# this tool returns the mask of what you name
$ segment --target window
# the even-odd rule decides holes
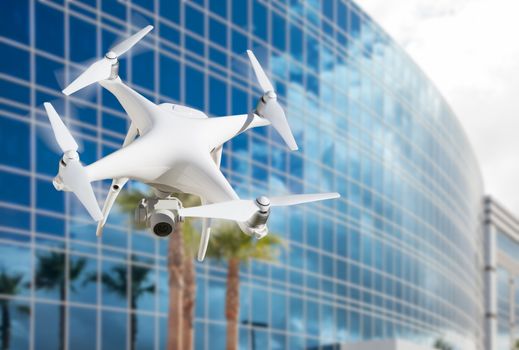
[[[232,48],[233,52],[239,55],[243,54],[248,48],[247,37],[244,35],[238,32],[233,30],[232,35]]]
[[[211,12],[223,18],[227,18],[227,1],[217,0],[208,0],[209,2],[209,8]]]
[[[69,307],[69,335],[68,340],[70,349],[95,349],[96,347],[97,330],[96,323],[96,309],[90,309],[79,307]]]
[[[290,51],[293,58],[301,62],[303,58],[303,33],[300,27],[296,25],[292,24],[290,26],[290,39],[289,43],[290,47]]]
[[[0,163],[6,165],[22,168],[28,170],[30,158],[29,150],[30,142],[29,126],[27,123],[4,117],[0,117],[0,140],[2,140],[2,152],[0,152]]]
[[[254,35],[266,41],[268,40],[267,31],[268,26],[267,23],[267,10],[264,5],[259,2],[259,0],[255,0],[253,6],[253,14]]]
[[[20,49],[14,47],[6,44],[0,43],[0,51],[2,54],[0,57],[0,72],[18,78],[25,80],[30,80],[29,58],[29,54],[27,51]],[[3,96],[3,89],[2,94]]]
[[[132,57],[133,60],[132,65],[133,74],[132,77],[134,83],[143,87],[149,90],[154,91],[154,72],[155,68],[154,61],[154,51],[148,51]]]
[[[204,24],[204,15],[198,10],[186,4],[185,7],[185,24],[187,29],[203,37],[205,29]]]
[[[285,51],[286,47],[286,23],[285,19],[274,12],[272,12],[272,18],[271,23],[272,27],[271,32],[272,42],[273,46],[281,51]]]
[[[126,308],[128,306],[127,299],[127,290],[128,286],[127,279],[127,267],[125,263],[118,263],[110,261],[103,261],[101,274],[102,286],[102,299],[104,305]],[[112,232],[105,232],[107,236]]]
[[[34,344],[36,350],[55,349],[64,348],[60,345],[65,339],[60,339],[59,332],[60,327],[66,327],[60,324],[59,311],[60,305],[37,303],[35,307],[36,308],[34,318],[35,316]]]
[[[2,21],[0,21],[0,35],[29,45],[29,5],[28,7],[29,0],[4,0],[0,2],[0,12],[7,15],[2,16]]]
[[[143,265],[131,264],[131,286],[130,290],[131,294],[131,305],[132,309],[135,309],[149,311],[153,311],[155,307],[155,297],[156,287],[155,274],[151,267]]]
[[[96,26],[73,16],[70,16],[69,24],[70,32],[69,36],[70,52],[70,58],[71,60],[79,63],[91,59],[92,57],[96,57]]]
[[[185,100],[186,104],[191,107],[203,110],[204,108],[204,94],[205,90],[204,85],[204,76],[202,72],[197,69],[193,68],[189,66],[185,66],[185,81],[186,87],[185,94],[186,92]]]
[[[127,319],[128,315],[125,313],[114,311],[102,310],[102,325],[101,329],[102,337],[102,349],[126,349],[127,329]]]
[[[82,256],[71,255],[68,257],[69,261],[69,299],[74,302],[93,304],[97,304],[97,288],[98,284],[97,261],[96,259],[89,258]],[[92,234],[92,231],[88,232],[84,234]]]
[[[214,77],[209,77],[209,113],[216,115],[227,115],[227,88],[226,83]]]
[[[63,85],[65,87],[65,72],[63,64],[43,57],[36,54],[36,84],[44,86],[53,89],[57,91],[61,91]]]
[[[0,207],[0,225],[6,227],[11,227],[20,229],[29,230],[31,225],[30,216],[28,212],[12,209]]]
[[[29,206],[30,202],[30,191],[31,187],[29,178],[25,176],[2,171],[0,171],[0,184],[10,184],[7,186],[3,186],[3,188],[0,192],[0,201],[4,201],[9,202],[16,204]]]
[[[36,10],[36,46],[37,48],[62,57],[64,50],[64,24],[63,13],[48,6],[41,2],[37,1],[35,4]],[[48,39],[52,38],[52,40]]]
[[[179,84],[180,80],[180,66],[179,62],[175,59],[164,56],[160,56],[160,94],[174,100],[180,100],[180,88]]]
[[[232,20],[234,24],[242,28],[243,29],[247,30],[248,16],[248,1],[232,1]]]
[[[122,1],[120,0],[103,0],[101,3],[103,12],[105,12],[120,19],[125,20],[126,16],[126,7]],[[179,1],[177,0],[169,0],[171,1],[165,1],[164,3],[172,3],[175,1]]]
[[[225,48],[227,47],[227,26],[216,20],[212,18],[210,18],[209,25],[209,37],[211,42],[215,44],[217,44]]]

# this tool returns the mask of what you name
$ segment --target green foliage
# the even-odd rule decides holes
[[[20,293],[22,285],[23,277],[22,273],[14,273],[10,274],[4,267],[0,271],[0,294],[12,295],[16,295]]]
[[[156,287],[151,283],[146,285],[147,277],[150,272],[149,268],[137,265],[131,265],[131,285],[129,285],[127,275],[127,270],[126,266],[119,265],[114,267],[108,272],[104,272],[101,276],[101,281],[109,290],[123,298],[127,297],[128,288],[131,288],[131,297],[135,300],[147,293],[154,293]],[[90,277],[90,281],[95,281],[96,279],[95,273]]]
[[[65,261],[66,257],[65,254],[54,252],[49,252],[48,254],[39,256],[38,259],[38,263],[36,271],[36,288],[49,290],[58,287],[63,287],[65,283]],[[74,281],[80,276],[86,265],[86,258],[80,258],[75,260],[69,260],[69,281]],[[72,283],[69,287],[73,288]]]
[[[275,261],[279,255],[279,250],[284,244],[283,240],[278,236],[272,233],[259,240],[245,234],[241,230],[235,223],[226,223],[216,227],[212,236],[209,242],[207,257],[219,260],[228,260],[234,258],[238,258],[241,262],[246,263],[251,259],[266,261]]]
[[[435,341],[434,346],[435,349],[444,350],[451,350],[453,349],[451,345],[447,342],[444,340],[440,338]]]

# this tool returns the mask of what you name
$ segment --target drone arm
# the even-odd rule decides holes
[[[208,124],[207,133],[210,142],[211,149],[217,148],[234,137],[251,128],[270,125],[269,121],[253,113],[246,114],[213,118],[209,118],[203,121]]]
[[[202,227],[199,245],[197,256],[197,260],[201,262],[204,260],[206,254],[211,232],[211,219],[207,218],[203,218],[202,221]],[[209,204],[202,197],[202,205],[207,204]]]
[[[137,92],[122,82],[120,78],[119,77],[109,80],[104,80],[99,82],[101,86],[102,86],[114,95],[120,103],[128,115],[132,122],[141,133],[142,134],[146,133],[151,127],[153,123],[154,115],[156,114],[158,107],[153,103]]]
[[[220,167],[221,161],[223,149],[223,147],[222,145],[215,149],[211,152],[211,157],[219,169]]]
[[[106,199],[104,203],[102,212],[103,214],[103,219],[98,222],[96,233],[97,236],[101,236],[108,216],[113,205],[122,188],[126,184],[129,179],[125,177],[113,179]],[[131,143],[138,135],[138,131],[134,123],[131,123],[124,141],[122,147],[124,147]]]

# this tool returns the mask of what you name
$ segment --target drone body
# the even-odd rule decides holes
[[[185,217],[199,217],[204,219],[198,259],[203,261],[210,233],[210,218],[235,220],[245,233],[261,238],[269,232],[266,225],[272,206],[283,206],[339,197],[337,193],[305,195],[294,195],[268,198],[263,196],[255,200],[240,200],[238,196],[219,168],[223,143],[251,128],[272,125],[293,151],[297,146],[270,82],[252,52],[248,51],[249,58],[264,93],[255,110],[247,114],[209,118],[202,112],[188,107],[167,103],[157,105],[123,83],[118,75],[118,57],[128,50],[153,28],[148,26],[116,46],[102,59],[92,65],[63,91],[67,95],[96,82],[113,94],[119,101],[131,120],[130,128],[121,149],[87,166],[80,164],[76,142],[50,103],[45,105],[56,139],[64,154],[54,184],[57,190],[72,191],[98,223],[97,235],[101,234],[109,212],[119,192],[130,178],[152,186],[157,198],[143,199],[137,210],[138,220],[149,225],[157,236],[167,236],[173,231],[174,225]],[[90,182],[112,178],[112,184],[101,213]],[[203,205],[190,208],[183,208],[181,202],[169,195],[179,192],[194,194],[200,197]]]

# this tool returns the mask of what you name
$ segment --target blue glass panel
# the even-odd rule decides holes
[[[197,69],[193,68],[189,66],[185,66],[185,85],[186,83],[185,92],[185,96],[186,104],[194,108],[197,108],[203,110],[204,108],[204,77],[202,72]]]
[[[63,220],[56,218],[43,215],[36,215],[36,232],[43,233],[53,235],[63,238],[65,235],[65,226]]]
[[[361,20],[359,15],[357,11],[352,9],[349,13],[350,13],[350,19],[349,17],[350,23],[350,27],[348,31],[350,35],[354,37],[358,37],[360,35],[361,25]]]
[[[209,10],[213,13],[223,18],[227,18],[227,3],[226,1],[216,0],[208,0],[209,4]]]
[[[204,14],[194,7],[190,6],[186,2],[185,9],[185,22],[186,28],[195,33],[203,37],[205,29],[204,18]]]
[[[126,348],[127,330],[127,319],[128,315],[126,313],[113,311],[103,310],[101,323],[103,326],[101,327],[102,339],[102,349],[111,349]]]
[[[209,112],[214,115],[227,115],[227,87],[225,83],[219,79],[211,77],[209,79]]]
[[[37,303],[35,309],[35,335],[34,333],[35,340],[34,344],[36,349],[40,350],[55,349],[60,348],[60,343],[62,349],[64,339],[60,339],[60,335],[59,328],[65,326],[60,324],[60,305]],[[62,310],[64,312],[65,305]]]
[[[154,92],[154,73],[155,69],[154,58],[154,51],[148,51],[132,57],[133,60],[132,65],[132,76],[134,83],[147,89]],[[145,67],[145,69],[142,68]]]
[[[5,184],[9,184],[9,186],[4,186],[0,194],[0,201],[4,201],[22,205],[30,205],[30,191],[31,187],[29,178],[25,176],[7,172],[3,171],[0,171],[0,183]]]
[[[26,122],[18,121],[13,119],[0,117],[0,139],[3,143],[2,151],[0,154],[0,164],[16,167],[29,170],[30,158],[29,151],[30,141],[29,126]]]
[[[132,315],[129,317],[135,317],[135,331],[136,337],[135,342],[133,348],[137,350],[155,349],[155,336],[154,338],[155,331],[155,324],[154,317],[147,315],[138,314],[136,315]]]
[[[73,16],[70,16],[69,24],[70,30],[69,38],[70,56],[71,60],[79,63],[97,56],[96,55],[96,27],[93,25]]]
[[[65,83],[64,76],[64,65],[58,62],[36,55],[36,83],[43,86],[59,91],[61,90]]]
[[[248,48],[247,37],[239,32],[237,31],[232,31],[232,51],[238,55],[243,54]]]
[[[180,6],[180,1],[182,0],[169,0],[167,1],[161,1],[159,8],[161,17],[163,17],[170,21],[178,23],[179,22]]]
[[[2,17],[2,21],[0,21],[0,35],[26,44],[29,44],[29,0],[5,0],[0,2],[0,13],[5,14],[9,14]]]
[[[209,38],[212,43],[217,44],[225,48],[227,47],[227,27],[222,23],[212,18],[210,18],[209,23]]]
[[[30,91],[27,87],[20,85],[16,83],[9,82],[6,80],[0,79],[0,91],[2,91],[2,95],[4,98],[13,100],[25,104],[29,104],[30,98]]]
[[[267,19],[267,10],[265,6],[257,0],[253,0],[253,27],[254,35],[266,41],[268,40],[268,36],[267,30],[268,26]]]
[[[36,18],[36,46],[37,48],[59,56],[63,56],[64,50],[64,20],[62,12],[46,5],[42,2],[35,2]],[[48,39],[52,37],[52,41]]]
[[[29,53],[26,51],[0,42],[0,51],[2,54],[0,57],[0,72],[9,75],[13,76],[20,79],[26,80],[30,80],[29,57]]]
[[[286,23],[285,19],[274,12],[272,12],[272,16],[271,21],[272,27],[271,34],[272,32],[272,42],[273,46],[283,52],[286,48]]]
[[[185,46],[188,51],[193,53],[199,56],[204,56],[204,46],[203,42],[197,39],[190,35],[186,35],[185,38]]]
[[[89,309],[77,307],[69,307],[69,338],[69,349],[86,350],[96,348],[96,338],[97,333],[96,316],[97,312],[96,309]]]
[[[161,55],[160,58],[160,93],[165,96],[174,100],[180,100],[180,65],[178,61],[172,58]]]
[[[18,210],[0,207],[0,225],[6,227],[10,227],[28,230],[30,229],[30,213]]]
[[[111,15],[124,20],[126,17],[126,7],[124,3],[118,0],[103,0],[101,3],[103,12],[104,11]],[[171,0],[164,3],[169,3],[174,1],[176,0]]]
[[[247,29],[248,21],[248,1],[232,1],[232,20],[234,24],[242,28],[243,29]]]

